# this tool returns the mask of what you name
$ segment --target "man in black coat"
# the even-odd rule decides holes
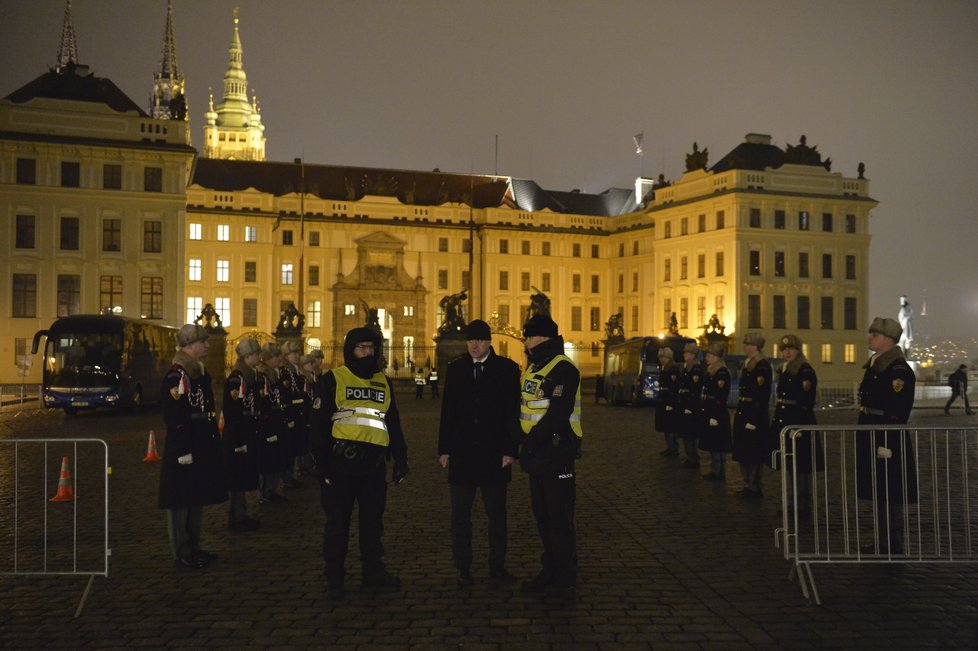
[[[967,365],[961,364],[954,373],[949,376],[948,383],[952,390],[951,396],[945,405],[944,410],[945,415],[950,415],[949,409],[954,402],[959,396],[963,396],[966,416],[974,414],[970,406],[968,394],[968,388]]]
[[[457,569],[459,587],[471,586],[472,536],[471,511],[476,491],[480,490],[488,521],[490,579],[508,583],[513,578],[505,568],[507,545],[507,485],[511,479],[511,466],[518,453],[520,400],[519,384],[520,370],[515,362],[497,355],[491,347],[491,331],[486,321],[474,320],[465,329],[468,353],[450,362],[448,366],[439,433],[438,450],[440,465],[448,468],[451,493],[451,523],[453,558]]]
[[[858,497],[872,501],[875,493],[877,542],[861,546],[863,553],[903,554],[903,525],[904,505],[917,503],[916,465],[912,441],[908,432],[903,430],[858,431],[856,453]],[[860,410],[858,421],[860,425],[886,425],[907,424],[913,407],[915,388],[915,375],[898,344],[903,328],[892,318],[875,318],[869,329],[868,346],[874,354],[866,364],[864,376],[859,388]]]

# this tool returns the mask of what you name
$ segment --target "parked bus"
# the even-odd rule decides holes
[[[47,337],[43,355],[42,402],[46,408],[60,408],[70,415],[79,410],[103,407],[138,407],[146,399],[157,401],[162,379],[170,367],[176,348],[176,328],[142,320],[113,315],[74,315],[58,318],[48,329],[35,333],[31,353],[36,355],[42,337]]]
[[[654,403],[658,396],[658,383],[659,375],[658,352],[662,346],[667,346],[673,350],[676,363],[682,365],[682,348],[689,343],[697,343],[692,339],[675,335],[664,337],[635,337],[620,343],[608,345],[605,351],[604,371],[602,395],[610,403],[630,403],[637,406]]]

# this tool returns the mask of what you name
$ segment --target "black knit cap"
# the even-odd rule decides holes
[[[489,325],[483,320],[475,319],[466,326],[465,333],[465,340],[476,340],[491,341],[491,333]]]
[[[523,330],[524,337],[541,336],[553,338],[558,336],[558,327],[548,314],[538,314],[529,319],[524,325]]]

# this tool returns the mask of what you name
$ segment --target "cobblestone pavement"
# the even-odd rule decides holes
[[[763,502],[737,499],[739,469],[729,461],[726,484],[705,481],[658,454],[663,441],[651,432],[651,409],[584,405],[585,455],[579,466],[577,515],[580,565],[578,600],[569,604],[521,595],[517,586],[497,587],[487,581],[485,521],[479,505],[474,515],[476,586],[457,590],[450,556],[447,477],[435,460],[438,401],[416,401],[404,390],[399,392],[413,471],[403,485],[389,488],[385,541],[388,566],[402,577],[403,589],[393,594],[360,594],[355,539],[348,562],[352,592],[339,603],[325,598],[320,549],[323,518],[314,485],[291,491],[287,505],[261,508],[262,530],[250,534],[228,532],[225,506],[207,507],[203,543],[221,558],[202,572],[176,572],[170,557],[163,514],[156,508],[159,464],[142,463],[150,427],[163,443],[162,420],[154,408],[137,414],[37,415],[0,422],[0,441],[14,437],[98,437],[108,441],[112,470],[109,538],[112,551],[109,578],[97,577],[81,617],[72,618],[86,582],[79,576],[0,576],[0,648],[132,648],[136,647],[394,649],[642,649],[975,648],[978,575],[973,566],[948,565],[814,567],[824,605],[807,604],[774,542],[781,489],[773,472],[767,475]],[[539,544],[530,510],[526,477],[517,470],[510,492],[510,571],[526,580],[538,569]],[[98,468],[80,470],[75,483],[82,544],[99,550],[100,536],[87,530],[99,505]],[[9,572],[12,546],[9,447],[0,447],[0,523],[0,570]],[[49,506],[49,539],[72,535],[62,522],[72,505]],[[913,419],[949,425],[975,424],[978,420],[921,409]],[[61,451],[56,444],[48,451],[48,489],[53,494]],[[854,422],[853,412],[825,412],[821,422]],[[24,523],[19,553],[39,542],[27,536]],[[21,462],[39,468],[38,454]],[[86,453],[84,463],[101,463]]]

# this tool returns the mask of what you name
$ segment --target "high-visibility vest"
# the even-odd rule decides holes
[[[384,375],[378,372],[368,379],[364,379],[357,376],[345,366],[332,370],[336,381],[335,401],[338,409],[332,416],[332,438],[368,443],[384,447],[389,447],[389,435],[385,419],[391,403],[390,388]]]
[[[555,366],[560,362],[565,360],[573,365],[573,360],[562,354],[554,357],[544,367],[534,372],[528,367],[524,372],[521,379],[521,426],[524,434],[528,434],[534,425],[541,420],[550,406],[550,399],[544,396],[542,389],[543,382]],[[583,435],[581,424],[581,392],[579,381],[576,393],[574,408],[569,420],[572,431],[580,439]]]

